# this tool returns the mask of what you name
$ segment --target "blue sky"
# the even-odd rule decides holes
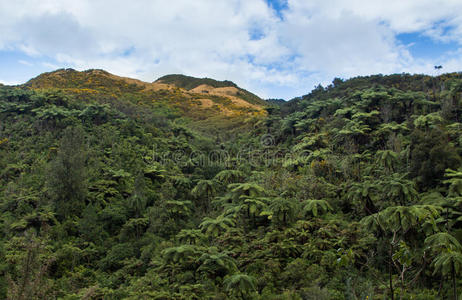
[[[456,50],[461,46],[455,41],[451,41],[445,42],[436,40],[419,32],[413,32],[411,33],[407,33],[399,34],[395,37],[404,45],[406,45],[410,53],[413,57],[427,59],[431,60],[438,64],[438,60],[443,58],[445,54]]]
[[[23,83],[43,72],[70,67],[78,70],[101,68],[118,75],[150,81],[169,73],[181,73],[193,76],[231,80],[263,97],[288,99],[308,93],[316,84],[328,85],[334,77],[348,78],[359,75],[400,73],[404,72],[434,74],[433,65],[442,65],[444,72],[462,71],[462,17],[457,12],[462,11],[462,1],[396,0],[330,0],[236,0],[198,1],[178,0],[167,2],[159,0],[141,0],[131,3],[121,0],[30,0],[0,1],[0,82],[7,84]]]
[[[283,14],[284,10],[288,9],[288,1],[286,0],[266,0],[267,3],[269,7],[273,9],[279,18],[283,19]]]
[[[52,59],[39,56],[40,57],[35,56],[31,57],[21,51],[15,50],[4,50],[0,52],[0,78],[7,83],[22,83],[27,80],[38,75],[38,74],[52,70],[60,66],[58,64],[54,65],[49,63]]]

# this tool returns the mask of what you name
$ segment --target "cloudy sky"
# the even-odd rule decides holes
[[[290,98],[308,93],[317,84],[329,84],[334,77],[348,78],[353,76],[380,73],[384,74],[408,72],[434,74],[434,65],[443,65],[443,72],[462,71],[462,1],[458,0],[198,0],[15,0],[0,0],[0,82],[7,84],[22,83],[43,72],[65,67],[78,69],[101,68],[118,75],[153,81],[164,74],[179,73],[200,77],[209,77],[221,80],[227,79],[266,98]]]

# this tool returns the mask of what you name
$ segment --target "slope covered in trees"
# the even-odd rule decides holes
[[[92,99],[101,103],[109,103],[120,106],[128,103],[155,110],[170,111],[170,115],[181,116],[185,121],[189,122],[188,126],[193,127],[198,130],[205,129],[205,131],[216,130],[232,131],[233,128],[245,127],[247,121],[264,117],[266,102],[254,95],[234,85],[227,87],[215,88],[204,83],[197,89],[185,89],[184,85],[177,82],[157,82],[150,83],[111,74],[103,70],[94,69],[80,72],[72,69],[61,69],[56,71],[42,74],[28,81],[23,87],[43,92],[56,90],[84,102]],[[202,80],[184,75],[182,81],[186,86]],[[175,79],[178,75],[172,75]],[[213,131],[212,136],[217,134]]]
[[[160,78],[154,82],[159,83],[169,84],[188,90],[192,90],[198,87],[203,86],[209,86],[215,88],[232,88],[236,89],[234,93],[237,96],[253,104],[261,105],[265,105],[264,101],[254,94],[237,86],[236,84],[232,82],[227,80],[223,81],[219,81],[209,78],[197,78],[189,76],[178,74],[170,74],[172,75],[167,75]]]
[[[109,73],[68,71],[63,75],[42,76],[21,87],[0,87],[0,252],[1,261],[0,296],[12,299],[395,299],[451,299],[462,293],[462,123],[462,75],[449,73],[438,77],[401,74],[396,75],[360,77],[345,81],[337,79],[327,88],[319,87],[309,94],[286,103],[274,101],[258,114],[249,111],[224,118],[175,104],[191,92],[174,85],[148,89],[150,84],[112,77]],[[228,130],[213,130],[230,120],[237,125],[231,135]]]
[[[180,74],[173,74],[169,75],[166,75],[159,78],[155,81],[168,84],[172,84],[185,89],[190,90],[197,87],[197,86],[205,84],[206,85],[212,86],[216,88],[223,87],[237,87],[237,85],[230,81],[219,81],[209,78],[197,78]]]

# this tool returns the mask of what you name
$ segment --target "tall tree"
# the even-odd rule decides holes
[[[87,193],[86,158],[87,154],[85,144],[85,137],[83,129],[79,127],[68,127],[64,131],[56,157],[50,164],[48,172],[48,189],[54,202],[58,218],[65,218],[72,215],[79,215],[85,205],[85,200]]]
[[[251,294],[256,291],[256,279],[253,277],[246,274],[235,274],[225,278],[223,283],[226,291],[232,295],[237,296],[242,299],[250,299]]]
[[[433,263],[435,269],[434,273],[439,273],[444,276],[451,272],[453,287],[453,296],[455,300],[458,298],[457,292],[456,277],[462,270],[462,256],[461,252],[462,248],[458,240],[448,233],[444,232],[439,232],[428,237],[425,241],[426,246],[432,251],[435,256]]]
[[[227,231],[227,230],[235,225],[235,222],[231,219],[222,215],[221,215],[214,219],[208,217],[204,218],[204,220],[199,226],[199,228],[209,236],[212,237],[218,236],[222,231]]]
[[[191,194],[195,197],[199,199],[200,199],[200,203],[206,213],[209,210],[211,198],[216,194],[217,190],[217,182],[214,180],[207,180],[203,179],[205,180],[199,180],[194,188],[192,189]]]

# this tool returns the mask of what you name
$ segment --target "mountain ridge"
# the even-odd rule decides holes
[[[182,75],[166,75],[152,82],[147,82],[136,79],[114,75],[104,70],[98,69],[91,69],[83,71],[79,71],[72,69],[59,69],[52,72],[43,73],[20,86],[36,90],[61,89],[66,93],[83,99],[92,98],[117,99],[125,97],[145,103],[156,103],[179,109],[184,116],[190,117],[195,120],[217,119],[237,119],[257,117],[265,114],[266,102],[257,96],[241,88],[229,81],[218,81],[211,79],[203,79]]]
[[[74,86],[78,84],[89,87],[93,84],[89,80],[93,77],[103,77],[115,82],[124,82],[130,85],[134,85],[142,87],[146,89],[170,89],[174,87],[190,91],[202,85],[209,86],[215,88],[223,88],[230,87],[235,88],[240,92],[247,93],[255,103],[262,104],[266,103],[260,97],[240,87],[232,81],[226,80],[221,81],[206,77],[200,78],[179,74],[168,74],[160,77],[152,82],[150,82],[128,77],[116,75],[102,69],[91,69],[80,71],[70,68],[64,68],[49,72],[45,72],[29,80],[20,86],[24,86],[34,88],[65,87]],[[80,81],[74,82],[70,82],[71,79],[80,79]],[[87,78],[87,82],[81,81]]]

